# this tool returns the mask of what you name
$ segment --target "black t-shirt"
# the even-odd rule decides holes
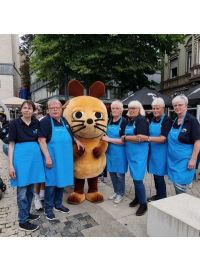
[[[9,142],[14,141],[15,143],[30,142],[36,142],[38,139],[39,122],[37,119],[33,118],[32,117],[31,122],[28,126],[21,118],[22,117],[10,121],[9,126],[9,134],[8,138]]]
[[[139,115],[139,116],[136,117],[128,121],[127,124],[129,126],[133,126],[135,123],[135,127],[134,134],[136,135],[140,134],[149,136],[149,124],[147,120],[146,120],[144,116]]]
[[[52,130],[51,119],[49,115],[48,115],[43,118],[42,118],[40,122],[40,126],[39,130],[38,137],[42,137],[47,139],[46,140],[47,143],[50,142],[52,134]],[[62,117],[62,119],[66,127],[72,138],[74,144],[74,142],[73,135],[68,123],[66,119]],[[56,126],[63,126],[63,125],[62,121],[59,122],[53,118],[52,119],[55,127]]]
[[[172,126],[173,122],[171,118],[170,118],[166,115],[165,115],[162,122],[161,127],[161,135],[166,137],[167,138],[169,132]],[[155,119],[157,118],[153,118],[151,122],[160,123],[161,119],[157,120]]]
[[[194,116],[187,112],[185,117],[184,121],[180,134],[179,133],[178,139],[181,143],[190,144],[195,144],[193,143],[197,140],[200,140],[200,125],[198,121]],[[173,124],[174,129],[177,129],[181,126],[177,124],[177,119],[176,119]]]
[[[120,125],[119,136],[121,137],[124,133],[126,125],[126,119],[122,117],[122,121]],[[113,121],[112,117],[109,121],[109,125],[119,125],[119,124],[121,120],[121,117],[118,121],[114,122]]]

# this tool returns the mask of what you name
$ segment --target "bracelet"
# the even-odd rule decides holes
[[[196,161],[197,159],[191,157],[191,161],[192,160]]]
[[[148,142],[152,141],[150,140],[150,136],[148,136]]]

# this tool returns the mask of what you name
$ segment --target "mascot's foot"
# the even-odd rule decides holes
[[[67,200],[68,203],[70,204],[74,204],[76,205],[82,203],[84,200],[85,202],[85,194],[81,194],[74,192],[72,193],[71,193]]]
[[[91,202],[96,203],[100,203],[104,201],[103,195],[99,192],[90,192],[92,193],[87,193],[86,195],[86,199]]]

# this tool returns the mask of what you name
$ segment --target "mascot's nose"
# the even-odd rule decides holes
[[[87,123],[90,124],[94,123],[93,122],[93,120],[91,119],[87,119]]]

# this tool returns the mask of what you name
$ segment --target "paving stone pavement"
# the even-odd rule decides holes
[[[80,205],[68,205],[66,202],[68,194],[73,190],[69,187],[64,194],[64,200],[63,204],[70,209],[70,213],[66,214],[55,212],[57,220],[49,221],[45,218],[43,211],[39,212],[40,216],[40,220],[34,221],[40,226],[39,230],[32,232],[25,232],[18,229],[16,196],[16,190],[10,187],[8,176],[8,165],[7,158],[2,151],[2,143],[0,140],[0,175],[7,185],[7,189],[0,203],[0,236],[23,237],[91,237],[112,237],[124,237],[147,236],[146,228],[147,214],[140,217],[136,217],[135,213],[137,209],[128,207],[129,202],[134,198],[133,187],[133,183],[129,174],[126,177],[126,193],[122,202],[117,205],[107,199],[112,192],[112,185],[108,176],[107,183],[99,182],[99,190],[104,194],[104,202],[99,204],[93,204],[87,201],[86,201]],[[150,174],[146,174],[145,179],[145,184],[147,196],[151,196],[155,194],[153,178]],[[197,197],[200,197],[200,181],[197,179],[189,190],[188,193]],[[173,187],[166,179],[168,196],[175,195]],[[33,213],[37,212],[33,207]]]

